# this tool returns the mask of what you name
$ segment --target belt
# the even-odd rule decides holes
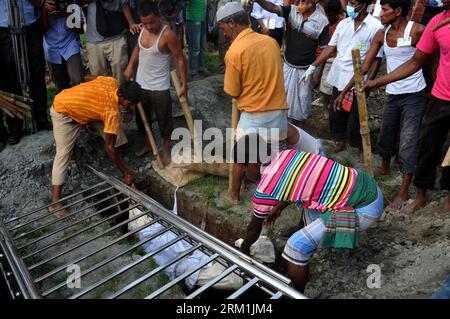
[[[309,65],[303,66],[299,66],[293,65],[288,62],[287,61],[284,57],[284,63],[286,63],[289,67],[297,69],[306,69],[310,66]]]

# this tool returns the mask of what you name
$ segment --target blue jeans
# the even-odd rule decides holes
[[[187,23],[188,40],[189,52],[189,59],[188,63],[189,67],[189,72],[191,76],[196,76],[200,70],[200,72],[204,71],[204,52],[206,37],[206,21],[200,22],[192,21],[188,20]]]

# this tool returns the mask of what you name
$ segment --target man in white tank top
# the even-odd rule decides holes
[[[142,27],[143,27],[138,39],[137,44],[134,48],[128,65],[125,71],[125,78],[130,79],[134,77],[134,72],[137,61],[139,63],[135,78],[142,88],[142,105],[145,111],[147,119],[151,122],[151,112],[155,112],[163,143],[163,163],[166,165],[170,163],[171,134],[173,129],[172,114],[172,104],[170,96],[170,60],[173,55],[177,61],[181,85],[181,92],[180,96],[187,96],[187,72],[185,59],[182,52],[180,43],[175,34],[167,25],[163,25],[160,20],[158,8],[154,2],[148,1],[142,1],[139,7],[140,18]],[[140,157],[151,149],[146,145],[136,153]],[[137,113],[137,121],[139,130],[145,134],[141,119]]]
[[[398,147],[398,155],[400,162],[400,170],[403,175],[400,191],[389,206],[394,209],[400,209],[409,198],[408,190],[416,167],[420,127],[426,104],[425,90],[426,85],[421,68],[417,72],[403,79],[389,84],[386,88],[388,98],[384,107],[382,125],[378,145],[379,153],[382,158],[382,165],[379,172],[383,175],[389,175],[391,157],[397,154],[397,138],[400,134],[400,139]],[[418,42],[424,30],[424,25],[408,21],[406,17],[409,11],[410,1],[406,0],[381,0],[381,23],[387,27],[383,30],[378,31],[373,40],[363,66],[363,72],[366,73],[381,47],[386,57],[387,72],[390,73],[413,56],[416,50],[415,46]],[[339,108],[345,95],[355,84],[352,79],[335,101],[335,106]]]

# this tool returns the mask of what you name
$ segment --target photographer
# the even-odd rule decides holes
[[[45,0],[43,14],[43,18],[45,27],[43,44],[44,48],[45,58],[54,81],[58,93],[65,89],[80,84],[83,78],[83,71],[80,52],[81,46],[79,35],[77,32],[78,29],[68,27],[67,22],[68,17],[67,8],[69,4],[75,2],[72,0]],[[78,19],[82,19],[79,15]]]
[[[140,29],[139,25],[135,23],[129,4],[129,0],[104,0],[100,1],[90,0],[79,0],[79,5],[88,4],[86,39],[87,39],[86,47],[89,64],[89,68],[92,75],[111,75],[119,81],[119,83],[124,83],[124,78],[123,73],[128,63],[127,46],[126,38],[127,28],[133,34],[139,33]]]
[[[23,13],[23,25],[17,26],[24,36],[27,50],[28,61],[28,65],[30,72],[28,81],[31,89],[32,109],[32,114],[37,130],[45,130],[51,127],[47,117],[47,95],[45,81],[45,62],[42,41],[42,33],[39,27],[40,8],[44,1],[38,0],[23,0],[21,9]],[[12,42],[13,38],[20,37],[20,33],[15,35],[11,32],[10,28],[18,24],[17,19],[10,21],[8,10],[8,4],[11,0],[2,0],[0,3],[0,68],[5,76],[0,81],[0,89],[12,93],[20,93],[20,85],[16,68],[13,46]],[[11,145],[19,143],[22,135],[23,120],[15,118],[11,118],[7,117],[8,129],[8,134],[7,143]],[[5,137],[4,128],[0,128],[0,140],[4,140]],[[0,116],[0,127],[4,126],[1,113]]]

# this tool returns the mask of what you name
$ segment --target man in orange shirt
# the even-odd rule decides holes
[[[236,134],[237,139],[250,133],[258,133],[276,150],[280,147],[286,147],[287,131],[287,106],[283,74],[283,67],[278,43],[272,38],[256,33],[250,29],[248,15],[240,4],[236,2],[230,2],[219,8],[216,16],[219,26],[223,31],[225,35],[232,43],[225,57],[226,69],[224,79],[224,90],[227,94],[236,99],[236,106],[241,112]],[[223,193],[222,197],[234,203],[238,202],[240,186],[246,172],[241,165],[233,165],[233,183],[231,191]]]
[[[56,202],[61,198],[62,186],[66,178],[71,156],[81,125],[92,124],[96,126],[103,126],[103,133],[105,141],[105,150],[111,160],[123,174],[123,181],[130,186],[133,180],[130,170],[122,159],[116,147],[123,144],[124,136],[120,126],[121,120],[119,104],[125,108],[129,108],[140,102],[141,94],[141,88],[139,84],[133,81],[128,81],[119,86],[117,80],[111,77],[100,76],[93,80],[67,89],[56,95],[53,105],[50,110],[53,126],[53,131],[56,144],[56,153],[53,165],[52,176],[52,202]],[[55,203],[49,207],[49,211],[54,213],[57,217],[72,218],[68,211],[64,209],[62,204]]]

